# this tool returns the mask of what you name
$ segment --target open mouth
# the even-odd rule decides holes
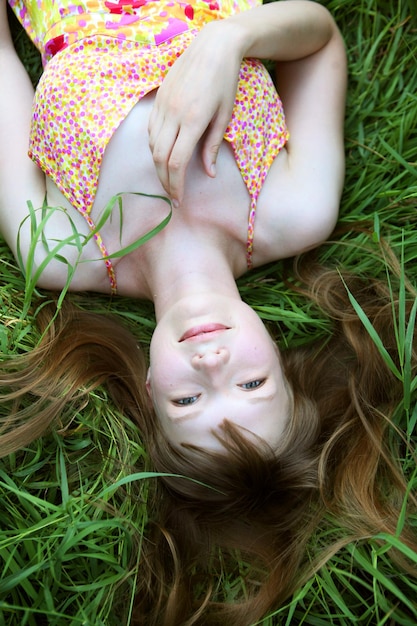
[[[194,327],[185,332],[178,342],[181,342],[192,339],[200,338],[206,335],[213,335],[213,333],[218,333],[229,329],[229,327],[221,324],[212,323],[210,324],[206,324]]]

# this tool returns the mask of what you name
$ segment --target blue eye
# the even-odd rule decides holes
[[[193,404],[197,401],[199,396],[195,395],[196,396],[191,396],[174,400],[173,399],[173,404],[181,406],[185,406]]]
[[[249,390],[251,390],[259,387],[263,385],[266,379],[258,379],[260,380],[255,380],[239,385],[242,389]]]

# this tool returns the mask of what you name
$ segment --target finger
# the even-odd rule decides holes
[[[181,203],[184,194],[185,178],[188,165],[195,148],[202,135],[202,131],[197,127],[193,127],[189,125],[181,126],[180,131],[170,155],[168,164],[169,186],[171,197]]]
[[[178,126],[174,124],[170,124],[164,123],[159,133],[153,143],[153,148],[151,147],[152,155],[156,171],[162,185],[167,193],[171,196],[169,164],[175,143],[176,143],[178,135]]]
[[[222,121],[217,117],[212,123],[209,128],[204,139],[202,154],[203,165],[205,170],[208,175],[214,178],[216,175],[216,163],[220,147],[224,137],[224,133],[227,127],[227,122]]]
[[[164,122],[164,116],[161,112],[159,108],[155,103],[151,111],[148,123],[148,129],[149,143],[152,153],[157,139],[162,129]]]

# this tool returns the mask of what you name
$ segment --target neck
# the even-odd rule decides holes
[[[154,254],[148,255],[148,259],[143,272],[147,287],[148,296],[154,303],[157,323],[168,309],[184,297],[208,295],[213,296],[217,294],[240,299],[235,280],[233,256],[230,252],[230,246],[219,245],[219,240],[212,241],[208,232],[197,238],[195,233],[190,233],[187,239],[182,231],[184,246],[175,238],[171,246],[168,241],[154,249]]]

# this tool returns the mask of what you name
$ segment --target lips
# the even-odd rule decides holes
[[[181,342],[194,339],[199,338],[205,335],[211,335],[220,331],[229,330],[229,327],[221,324],[212,323],[210,324],[206,324],[194,327],[185,332],[178,342]]]

